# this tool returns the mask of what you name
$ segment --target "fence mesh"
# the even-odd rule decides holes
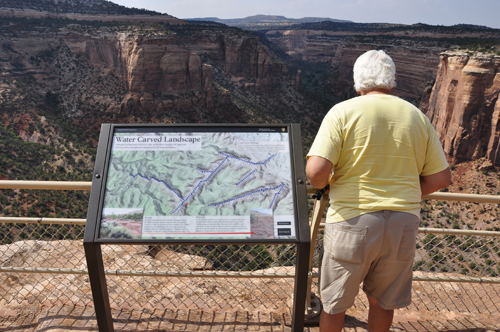
[[[84,227],[77,225],[47,225],[2,223],[0,227],[0,276],[4,282],[0,283],[0,304],[92,305],[92,297],[88,277],[84,272],[86,265],[82,239]],[[168,276],[124,276],[108,275],[107,280],[112,308],[145,308],[156,309],[167,308],[222,310],[232,311],[254,309],[268,311],[291,310],[294,278],[232,278]],[[194,245],[190,246],[102,245],[105,270],[192,272],[212,271],[294,273],[296,245]],[[500,272],[499,237],[489,236],[419,234],[414,267],[415,279],[422,279],[426,277],[454,278],[498,278]],[[498,283],[484,283],[416,280],[413,284],[413,302],[409,309],[444,310],[479,313],[498,313],[500,306],[500,287]],[[57,269],[75,269],[76,273],[27,273],[34,268]],[[316,245],[313,271],[317,272],[322,244],[321,230]],[[360,292],[355,306],[367,306],[364,295]],[[313,279],[313,292],[317,292],[317,279]],[[16,267],[26,269],[13,271],[7,269]]]

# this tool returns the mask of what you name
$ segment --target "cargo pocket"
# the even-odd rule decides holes
[[[398,251],[397,260],[401,262],[406,262],[414,259],[415,250],[416,246],[416,239],[418,228],[418,223],[412,224],[405,225],[403,233],[401,239]]]
[[[340,224],[328,224],[325,226],[329,228],[325,233],[325,240],[324,249],[329,252],[335,260],[356,264],[359,264],[363,262],[365,258],[365,250],[367,226],[351,226],[344,223]]]

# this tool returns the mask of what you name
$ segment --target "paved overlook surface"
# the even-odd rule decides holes
[[[282,313],[258,311],[212,312],[208,311],[167,309],[161,310],[136,309],[128,310],[113,310],[115,331],[256,331],[292,331],[290,313]],[[9,306],[0,306],[0,331],[21,331],[26,332],[49,331],[53,332],[72,331],[98,331],[97,324],[93,307],[63,306],[44,307],[30,306],[17,307]],[[418,311],[398,310],[396,314],[391,331],[473,331],[477,332],[500,331],[500,322],[497,315],[474,315],[443,311]],[[363,308],[353,308],[348,311],[344,331],[367,331],[367,311]],[[318,324],[309,324],[305,326],[304,331],[314,332],[319,331]]]
[[[291,295],[293,291],[293,279],[215,278],[142,277],[108,276],[107,281],[115,331],[291,331]],[[98,331],[88,275],[59,274],[2,273],[0,281],[0,332],[22,332]],[[413,304],[406,309],[396,311],[392,331],[500,331],[500,318],[495,308],[500,301],[497,289],[498,285],[461,284],[429,282],[415,282],[413,289]],[[52,267],[62,264],[69,268],[86,268],[81,242],[68,240],[45,242],[28,240],[0,246],[0,260],[8,260],[15,266],[20,266],[23,260],[31,266]],[[138,270],[152,270],[154,263],[165,262],[159,270],[199,271],[205,269],[207,263],[204,257],[176,253],[168,250],[161,250],[154,258],[144,252],[144,248],[140,246],[127,247],[106,245],[103,249],[103,260],[107,269]],[[367,311],[364,296],[360,296],[352,309],[347,312],[345,331],[367,331]],[[304,331],[320,331],[316,323],[305,327]],[[293,273],[294,267],[281,267],[275,271]],[[479,314],[476,306],[483,312],[490,310],[493,314]],[[422,276],[422,272],[415,272],[415,276]],[[467,308],[477,313],[467,313]]]

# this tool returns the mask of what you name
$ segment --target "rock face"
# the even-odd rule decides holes
[[[0,40],[5,46],[0,52],[0,58],[6,60],[1,70],[12,75],[11,82],[19,82],[18,76],[33,75],[37,82],[36,88],[42,97],[48,91],[59,95],[67,117],[81,117],[98,109],[103,110],[111,118],[134,116],[162,116],[172,114],[170,122],[244,122],[242,114],[232,102],[229,90],[214,84],[214,71],[216,66],[220,77],[244,90],[257,91],[272,91],[279,80],[289,81],[289,85],[295,85],[295,77],[290,77],[284,63],[273,57],[271,52],[253,35],[238,30],[183,27],[160,31],[126,31],[102,27],[89,33],[79,24],[63,26],[56,33],[20,32],[10,35],[0,35]],[[6,83],[1,91],[14,91],[14,83]]]
[[[470,56],[464,53],[442,53],[436,80],[428,101],[424,101],[421,108],[429,118],[437,131],[445,151],[453,163],[468,160],[474,160],[485,157],[496,165],[500,165],[500,148],[499,144],[500,128],[500,103],[498,99],[500,91],[500,57],[491,55],[480,55]]]
[[[426,84],[430,80],[434,79],[439,61],[439,50],[431,48],[427,49],[389,45],[384,45],[383,49],[391,56],[396,66],[396,80],[397,86],[395,92],[396,95],[411,101],[420,100]],[[342,87],[347,87],[352,90],[354,83],[352,76],[352,70],[355,60],[363,53],[369,50],[380,48],[376,46],[368,44],[346,43],[338,50],[335,66],[337,67],[338,77],[336,84],[337,90],[342,91]]]
[[[114,40],[108,37],[104,40],[100,39],[87,40],[85,49],[87,58],[93,63],[103,67],[115,69],[125,82],[129,92],[122,102],[119,109],[114,108],[113,112],[117,112],[129,114],[137,111],[142,112],[154,110],[161,111],[172,109],[179,110],[195,106],[213,110],[216,100],[223,102],[229,99],[213,87],[213,66],[203,62],[198,54],[206,55],[224,67],[233,82],[245,81],[246,87],[260,90],[273,88],[277,74],[285,77],[289,74],[284,64],[272,60],[268,51],[252,36],[211,35],[211,39],[201,35],[194,35],[182,39],[182,45],[177,36],[157,37],[147,37],[122,34],[118,34]],[[188,96],[188,100],[174,102],[172,99],[161,98],[157,95]]]
[[[335,73],[331,80],[332,90],[338,97],[349,98],[353,93],[352,67],[357,57],[368,50],[377,49],[383,49],[390,55],[396,64],[397,72],[397,89],[395,93],[399,96],[414,101],[420,100],[426,84],[430,80],[435,78],[436,73],[439,62],[439,54],[445,49],[441,47],[424,46],[412,41],[401,39],[397,36],[391,35],[382,41],[374,42],[373,38],[362,39],[354,38],[357,33],[320,30],[270,30],[265,35],[288,54],[305,61],[330,64]]]
[[[268,49],[259,42],[258,38],[241,33],[229,34],[215,34],[207,32],[203,32],[199,34],[192,34],[184,36],[183,42],[193,53],[206,55],[217,62],[224,64],[225,69],[231,76],[231,81],[236,82],[246,79],[250,86],[259,90],[271,89],[276,83],[276,77],[288,77],[288,69],[284,63],[273,58]]]

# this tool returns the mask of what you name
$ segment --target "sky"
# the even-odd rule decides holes
[[[222,19],[241,18],[260,14],[267,15],[279,15],[291,18],[316,17],[325,17],[363,23],[396,23],[409,24],[422,23],[434,25],[476,24],[500,29],[500,0],[111,0],[112,2],[129,7],[149,9],[181,18],[217,17]]]

